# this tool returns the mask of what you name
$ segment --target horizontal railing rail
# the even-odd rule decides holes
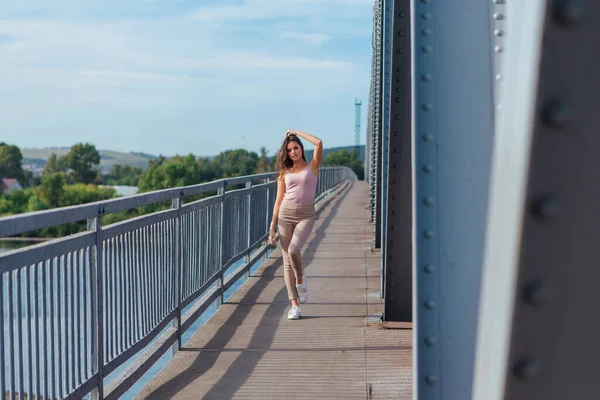
[[[269,248],[267,236],[277,189],[274,173],[224,179],[192,186],[163,190],[81,205],[0,218],[0,237],[12,236],[49,227],[80,221],[87,221],[87,231],[0,254],[0,392],[8,398],[62,399],[81,398],[89,395],[93,398],[119,398],[171,347],[174,352],[181,348],[182,335],[212,303],[222,304],[225,291],[266,255]],[[327,166],[320,169],[315,201],[320,201],[345,181],[357,179],[355,173],[347,167]],[[109,214],[170,201],[171,208],[103,226],[103,217]],[[184,198],[217,191],[215,195],[183,204]],[[233,271],[225,277],[225,271],[234,267]]]

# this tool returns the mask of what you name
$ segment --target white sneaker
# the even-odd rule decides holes
[[[292,320],[296,320],[300,318],[301,314],[301,310],[300,307],[296,306],[292,306],[288,313],[288,319]]]
[[[305,303],[308,297],[308,291],[305,277],[303,275],[303,280],[302,284],[296,284],[296,288],[298,293],[300,303]]]

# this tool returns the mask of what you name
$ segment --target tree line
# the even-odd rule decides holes
[[[276,158],[270,156],[264,147],[260,149],[260,154],[243,149],[226,150],[213,158],[199,158],[191,154],[168,158],[161,156],[151,161],[145,170],[131,166],[113,165],[108,174],[99,174],[100,154],[91,143],[76,143],[64,157],[51,154],[40,177],[22,169],[22,154],[17,146],[0,143],[0,178],[16,178],[24,186],[24,190],[15,190],[8,194],[0,194],[0,216],[30,212],[81,204],[118,197],[117,191],[107,186],[118,185],[136,186],[140,193],[156,190],[202,183],[224,178],[276,171]],[[323,159],[323,164],[346,165],[354,169],[360,179],[364,178],[364,167],[356,152],[342,150],[330,153]],[[43,229],[37,232],[29,232],[24,236],[49,237],[60,237],[85,230],[85,220],[81,222]],[[107,215],[103,223],[108,224],[168,207],[168,204],[157,204],[125,212]],[[191,201],[213,194],[207,193],[186,201]]]

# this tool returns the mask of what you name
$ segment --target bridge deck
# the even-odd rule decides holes
[[[285,288],[280,250],[276,250],[265,262],[217,312],[211,319],[192,336],[185,346],[144,389],[137,398],[162,399],[218,399],[243,398],[268,399],[391,398],[410,399],[412,380],[412,332],[410,327],[383,325],[378,321],[383,305],[379,297],[380,279],[379,254],[371,254],[372,226],[369,222],[367,185],[363,182],[356,182],[340,192],[318,211],[317,223],[304,253],[309,294],[308,302],[302,305],[303,319],[289,322],[286,317],[289,304]]]

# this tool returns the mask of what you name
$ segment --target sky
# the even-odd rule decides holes
[[[354,144],[355,118],[355,97],[362,101],[361,144],[365,141],[372,49],[372,0],[75,0],[1,0],[0,5],[0,140],[22,147],[67,147],[79,142],[91,143],[99,149],[142,152],[158,155],[194,154],[209,157],[227,149],[242,148],[258,152],[262,145],[272,154],[276,152],[288,128],[306,131],[321,138],[326,148]]]

